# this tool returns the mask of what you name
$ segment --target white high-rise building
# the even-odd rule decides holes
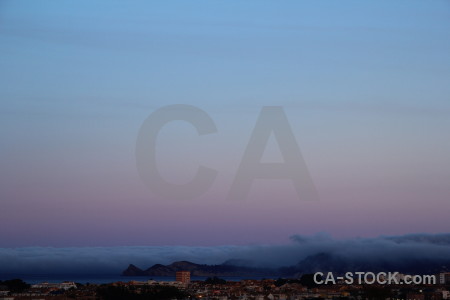
[[[445,273],[440,273],[439,276],[439,283],[442,284],[450,284],[450,272],[443,272]]]

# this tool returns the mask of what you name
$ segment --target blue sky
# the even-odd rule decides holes
[[[311,234],[324,231],[338,237],[370,236],[419,232],[442,233],[448,226],[450,165],[448,132],[450,126],[450,4],[446,1],[238,1],[141,2],[125,3],[117,1],[1,1],[0,6],[0,124],[1,151],[0,196],[0,246],[215,245],[257,243],[284,243],[291,234]],[[284,107],[320,196],[319,203],[304,203],[294,200],[292,186],[285,182],[255,182],[247,203],[227,203],[225,198],[261,108],[268,105]],[[217,169],[220,174],[211,190],[195,201],[179,203],[165,202],[146,188],[137,174],[134,155],[137,133],[144,119],[157,108],[178,103],[193,105],[207,111],[218,127],[218,134],[201,137],[188,125],[174,122],[161,131],[158,152],[161,173],[170,181],[183,182],[191,178],[199,164]],[[165,229],[146,235],[148,227]],[[275,146],[271,158],[279,159]]]

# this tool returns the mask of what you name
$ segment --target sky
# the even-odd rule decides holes
[[[130,3],[115,1],[3,1],[0,8],[0,247],[61,247],[170,246],[210,247],[228,245],[282,245],[292,243],[291,236],[325,232],[337,239],[367,238],[418,233],[438,234],[448,232],[450,204],[450,7],[449,1],[170,1],[137,1]],[[318,196],[316,201],[305,201],[289,179],[255,179],[243,201],[234,201],[228,197],[259,117],[266,106],[282,107]],[[200,165],[215,170],[216,176],[207,191],[191,199],[169,199],[152,190],[139,173],[136,156],[137,140],[145,120],[159,109],[176,104],[190,105],[203,111],[213,122],[217,131],[200,136],[193,125],[185,121],[170,121],[158,131],[155,154],[159,174],[167,182],[181,185],[191,181]],[[262,158],[264,162],[284,162],[278,137],[270,136]]]

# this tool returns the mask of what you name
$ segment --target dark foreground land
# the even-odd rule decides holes
[[[228,282],[215,276],[204,281],[195,281],[188,284],[177,282],[157,282],[152,280],[144,281],[116,282],[108,284],[83,284],[68,282],[57,284],[45,283],[34,285],[30,285],[19,279],[0,281],[0,299],[18,300],[25,299],[50,299],[54,300],[61,299],[102,299],[109,300],[128,299],[132,300],[149,299],[211,299],[224,300],[243,299],[266,300],[333,299],[353,299],[357,300],[374,299],[437,300],[450,299],[450,285],[441,285],[437,284],[429,285],[356,285],[339,284],[323,285],[316,285],[312,279],[312,275],[305,275],[300,279],[282,279],[244,280],[237,282]]]

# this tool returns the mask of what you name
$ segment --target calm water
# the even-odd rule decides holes
[[[32,284],[44,282],[57,283],[65,281],[71,281],[84,284],[89,283],[97,283],[95,284],[108,283],[122,281],[126,282],[134,280],[139,281],[146,281],[152,279],[158,281],[175,281],[175,277],[151,277],[141,276],[137,277],[131,276],[109,275],[100,275],[96,276],[90,275],[85,276],[79,275],[44,275],[4,274],[0,274],[0,280],[5,280],[19,278],[28,283]],[[245,279],[257,279],[270,278],[268,277],[254,277],[250,278],[244,277],[219,277],[228,281],[239,281]],[[208,277],[196,277],[195,276],[191,277],[191,281],[198,280],[204,280]]]

